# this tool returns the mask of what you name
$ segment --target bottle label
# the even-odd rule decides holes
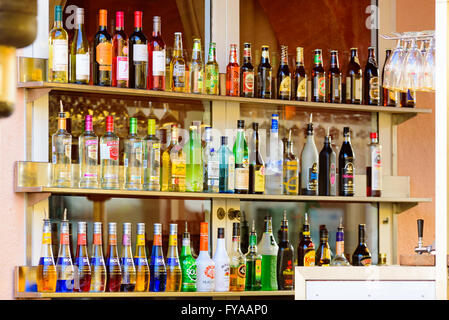
[[[307,95],[307,86],[306,88],[307,83],[307,79],[304,77],[300,77],[298,80],[298,82],[296,90],[296,97],[299,98],[305,99]]]
[[[186,164],[185,162],[181,160],[173,159],[172,162],[172,176],[177,177],[185,177],[186,175]]]
[[[203,89],[203,72],[202,68],[196,68],[191,71],[191,84],[192,84],[191,88],[191,92],[196,93],[202,93]]]
[[[255,262],[255,280],[256,282],[260,282],[261,281],[262,271],[262,261],[261,259],[257,259]]]
[[[346,98],[347,102],[349,102],[351,98],[351,89],[353,85],[351,79],[351,77],[346,77]]]
[[[165,67],[166,56],[165,49],[158,51],[153,51],[152,54],[152,75],[155,76],[164,76],[165,74]]]
[[[286,194],[290,194],[297,195],[298,193],[298,187],[299,169],[298,162],[293,160],[289,160],[291,161],[285,161],[284,164],[283,170],[284,170],[283,174],[284,178],[283,180],[284,190]]]
[[[342,171],[342,178],[341,176],[342,181],[343,193],[347,193],[352,194],[354,193],[354,180],[353,182],[354,176],[354,171],[353,158],[351,157],[347,157],[345,164]]]
[[[138,234],[136,237],[136,246],[145,246],[145,235],[142,234]]]
[[[136,62],[147,62],[148,60],[148,55],[147,44],[133,44],[133,61]],[[165,71],[165,66],[164,69]]]
[[[70,244],[69,239],[70,241],[69,234],[67,233],[61,233],[60,236],[60,245],[68,245]]]
[[[235,168],[235,189],[240,190],[248,190],[249,180],[249,172],[248,168],[237,168],[239,167]]]
[[[97,160],[98,154],[98,140],[94,139],[87,139],[89,140],[85,140],[85,147],[87,151],[88,158],[89,158],[93,160]]]
[[[361,101],[362,97],[362,78],[360,77],[356,77],[354,81],[354,86],[355,90],[354,95],[355,100]]]
[[[131,242],[130,235],[126,234],[123,234],[122,239],[122,243],[124,246],[131,245]]]
[[[148,266],[148,260],[145,258],[139,257],[135,257],[134,260],[134,265],[137,266]]]
[[[360,260],[360,265],[365,266],[370,266],[372,262],[371,257],[367,256],[368,257],[362,257]]]
[[[312,167],[310,168],[309,169],[309,173],[307,186],[307,190],[312,191],[317,191],[318,187],[318,167],[317,163],[313,163]]]
[[[341,99],[341,77],[339,76],[334,75],[332,78],[332,99]]]
[[[122,81],[127,81],[129,77],[129,69],[128,57],[126,56],[117,56],[117,71],[116,69],[117,75],[117,79],[115,80]]]
[[[114,140],[116,141],[107,141],[106,143],[102,143],[100,147],[100,152],[101,160],[112,160],[116,161],[118,160],[119,150],[119,141]]]
[[[371,100],[378,101],[379,99],[380,92],[379,83],[379,78],[376,76],[375,76],[370,79],[369,80],[369,96]]]
[[[254,185],[254,191],[257,192],[261,192],[263,193],[265,189],[265,166],[261,166],[261,167],[255,170]]]
[[[170,234],[169,237],[169,246],[172,246],[177,247],[177,235]]]
[[[49,232],[44,232],[42,236],[42,244],[51,244],[51,233]]]
[[[218,72],[217,68],[213,65],[206,65],[206,90],[211,94],[218,93]]]
[[[313,82],[314,80],[314,97],[316,97],[319,99],[321,99],[325,97],[326,89],[326,80],[323,74],[318,74],[318,75],[314,77]]]
[[[371,166],[372,170],[371,185],[372,190],[381,190],[382,188],[382,179],[381,152],[380,148],[372,148],[371,153]]]
[[[112,71],[112,44],[109,42],[102,42],[97,45],[96,50],[96,61],[99,65],[99,70],[102,71]]]
[[[67,71],[68,69],[68,41],[63,39],[54,39],[52,44],[53,46],[53,50],[52,55],[53,53],[53,66],[52,64],[53,71]]]
[[[76,54],[75,59],[75,73],[75,77],[77,81],[87,81],[89,80],[90,62],[90,58],[89,53],[84,53],[86,54]]]
[[[87,244],[87,240],[86,235],[85,233],[78,233],[77,244],[78,245],[85,245]]]
[[[344,253],[344,241],[336,241],[336,255],[343,255]]]
[[[304,257],[304,261],[303,265],[306,266],[315,266],[315,251],[313,250],[309,250],[305,253]]]
[[[243,83],[243,93],[253,93],[254,91],[254,71],[245,71],[244,70],[242,79]]]
[[[293,264],[292,260],[288,260],[287,263],[287,264],[284,270],[282,270],[282,276],[283,284],[284,288],[293,288],[294,282],[294,273]]]
[[[229,160],[228,167],[228,190],[234,190],[235,186],[235,163],[234,156],[231,154],[229,157],[228,162]]]
[[[176,88],[184,88],[185,86],[185,78],[186,74],[185,73],[185,66],[186,65],[177,63],[173,67],[173,86]]]
[[[282,80],[279,86],[279,94],[282,95],[290,95],[291,87],[291,80],[290,76],[285,76]]]
[[[240,83],[240,67],[237,66],[227,67],[227,72],[226,77],[227,75],[227,80],[228,94],[233,95],[239,95]]]
[[[330,191],[331,195],[336,195],[336,172],[337,170],[336,165],[333,161],[330,165],[330,177],[329,175]]]
[[[102,245],[102,235],[99,233],[94,233],[93,236],[93,244],[96,245]]]
[[[153,246],[162,246],[162,238],[161,234],[154,234]]]
[[[204,271],[204,276],[206,276],[206,278],[213,279],[211,280],[215,279],[215,266],[211,265],[210,265],[206,267]]]

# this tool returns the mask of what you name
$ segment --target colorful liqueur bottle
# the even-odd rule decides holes
[[[210,257],[208,247],[208,222],[201,222],[200,227],[200,252],[196,260],[197,268],[197,291],[202,292],[210,292],[214,290],[215,286],[215,265],[214,261]]]
[[[64,217],[60,225],[60,237],[59,250],[57,262],[56,266],[57,274],[57,281],[56,292],[72,292],[74,285],[74,267],[72,262],[70,246],[69,222],[66,218],[67,208],[64,212]]]
[[[178,292],[181,290],[182,280],[182,272],[179,260],[177,240],[177,224],[170,224],[169,243],[167,257],[167,276],[166,291],[173,292]]]
[[[107,275],[107,283],[106,292],[120,292],[121,281],[122,279],[120,262],[118,254],[117,245],[117,224],[114,222],[110,222],[108,225],[108,248],[106,261]]]
[[[162,225],[159,223],[154,223],[154,234],[152,252],[150,262],[150,286],[149,291],[154,292],[161,292],[165,291],[166,287],[167,277],[167,273],[162,247]]]
[[[37,292],[43,292],[48,293],[55,292],[57,283],[57,273],[52,250],[51,235],[51,224],[49,219],[44,219],[42,239],[41,254],[37,268]]]
[[[121,265],[122,280],[121,283],[121,292],[133,292],[135,288],[136,284],[136,269],[134,263],[131,246],[131,223],[125,222],[123,225],[122,240]]]
[[[83,221],[78,222],[77,249],[75,261],[75,279],[74,292],[89,292],[90,288],[91,280],[91,270],[87,248],[87,222]]]
[[[135,292],[144,292],[149,290],[150,275],[149,266],[146,253],[145,246],[145,223],[137,223],[136,248],[134,259],[134,262],[136,270],[136,283]]]
[[[262,255],[257,253],[257,234],[255,230],[255,224],[253,219],[252,229],[249,236],[249,245],[248,252],[246,255],[246,278],[245,291],[257,291],[261,290],[261,281],[262,259]]]
[[[106,288],[106,267],[103,253],[103,249],[102,242],[103,244],[102,233],[102,222],[93,222],[93,240],[91,262],[91,281],[90,292],[105,292]]]

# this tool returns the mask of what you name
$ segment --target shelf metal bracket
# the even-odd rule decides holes
[[[397,114],[392,114],[392,119],[393,125],[399,125],[404,122],[405,122],[410,119],[416,116],[416,114],[414,113],[403,113],[399,114],[399,113]]]

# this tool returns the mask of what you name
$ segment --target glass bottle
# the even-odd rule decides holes
[[[288,236],[288,222],[285,209],[284,212],[284,216],[281,222],[281,239],[279,243],[279,248],[277,256],[277,281],[279,290],[293,290],[294,286],[294,250],[292,245],[290,244]]]
[[[367,196],[380,197],[382,188],[382,146],[379,144],[376,132],[371,132],[370,135],[371,142],[368,146],[368,153],[366,171],[366,178],[367,184],[366,188]]]
[[[246,255],[246,276],[245,291],[261,291],[262,264],[262,257],[257,251],[257,234],[255,230],[255,223],[253,219],[252,228],[249,237],[249,244],[248,251]]]
[[[253,194],[263,194],[265,190],[265,165],[260,152],[260,142],[258,128],[258,123],[253,123],[253,136],[251,148],[251,151],[249,155],[249,186],[248,193]]]
[[[336,153],[332,148],[331,137],[329,133],[329,127],[326,134],[323,147],[319,155],[319,170],[320,168],[318,185],[319,187],[319,196],[336,196],[337,192],[336,173],[337,168],[336,163]]]
[[[56,291],[57,283],[57,272],[54,260],[52,248],[51,233],[51,224],[49,219],[43,219],[43,231],[42,238],[41,253],[36,273],[37,291],[45,293],[51,293]]]
[[[136,245],[134,259],[134,263],[136,271],[136,275],[135,290],[133,291],[140,292],[145,292],[149,290],[150,276],[150,271],[146,252],[145,231],[145,223],[137,223],[136,241]]]
[[[278,195],[282,194],[283,189],[282,185],[283,181],[282,173],[283,175],[283,150],[282,143],[279,138],[279,114],[272,114],[271,125],[269,140],[269,152],[267,156],[268,161],[267,161],[266,184],[266,194]]]
[[[395,95],[395,91],[389,89],[384,86],[384,79],[386,74],[386,70],[385,67],[387,64],[391,55],[392,51],[391,49],[386,49],[385,61],[384,64],[382,72],[382,105],[385,106],[392,106],[394,107],[396,103]]]
[[[230,285],[230,260],[225,247],[225,241],[224,228],[217,228],[218,231],[216,249],[213,258],[215,265],[215,291],[220,292],[225,292],[229,291]]]
[[[370,105],[380,105],[380,94],[379,73],[378,66],[375,55],[375,47],[368,47],[368,60],[365,67],[364,76],[364,93],[365,97],[364,98],[365,104]]]
[[[244,44],[244,48],[243,61],[240,72],[240,95],[243,97],[255,97],[255,85],[254,66],[252,65],[251,44],[246,42]]]
[[[216,60],[216,43],[212,41],[209,45],[208,61],[205,66],[205,90],[206,94],[210,94],[217,95],[219,94],[219,68],[218,64]]]
[[[350,131],[349,127],[344,127],[343,136],[344,134],[344,141],[340,150],[338,167],[339,173],[339,196],[354,196],[355,190],[355,185],[354,181],[355,173],[355,155],[352,146],[350,138]]]
[[[334,257],[332,258],[330,266],[348,266],[350,265],[345,256],[344,251],[344,229],[342,221],[342,219],[340,219],[339,227],[338,227],[336,235],[336,253]]]
[[[237,133],[233,149],[233,151],[235,162],[235,182],[234,186],[235,190],[235,193],[242,194],[248,193],[249,183],[249,173],[248,152],[248,148],[247,143],[245,138],[244,125],[244,120],[237,120]]]
[[[72,292],[74,287],[74,268],[71,255],[70,243],[69,222],[66,218],[66,211],[64,217],[60,224],[60,234],[59,251],[56,266],[57,275],[56,292]]]
[[[169,154],[171,162],[170,175],[169,187],[169,191],[178,192],[186,192],[186,154],[181,143],[178,138],[177,130],[173,126],[172,130],[176,132],[174,132],[175,136],[172,136],[172,142],[176,142],[175,143]]]
[[[315,49],[314,54],[314,63],[311,74],[312,78],[312,93],[311,102],[326,102],[326,74],[323,66],[322,49]]]
[[[148,81],[147,81],[149,90],[165,91],[165,73],[166,51],[166,46],[161,35],[161,16],[153,16],[153,31],[149,41],[148,68]]]
[[[229,150],[228,145],[228,136],[221,136],[221,146],[218,152],[219,158],[219,193],[234,193],[235,171],[235,161],[234,154]]]
[[[203,166],[203,175],[204,173],[203,182],[203,192],[219,193],[219,151],[214,147],[212,133],[211,134],[212,128],[210,127],[205,127],[205,140],[206,144],[203,150],[203,157],[204,161]]]
[[[233,226],[232,244],[231,251],[229,256],[230,266],[230,278],[229,291],[234,292],[245,291],[246,273],[246,257],[242,252],[240,246],[240,223],[234,221]]]
[[[114,132],[114,120],[113,116],[106,116],[106,132],[100,139],[100,155],[101,185],[101,189],[119,189],[119,138]]]
[[[363,76],[362,71],[357,53],[357,48],[350,48],[351,55],[350,60],[348,65],[348,69],[346,77],[346,103],[351,104],[362,104],[362,92]]]
[[[317,266],[329,266],[330,264],[332,254],[330,248],[328,241],[328,231],[324,224],[320,227],[320,243],[316,251],[315,264]]]
[[[183,233],[181,254],[180,255],[180,262],[182,273],[182,277],[181,292],[195,292],[196,290],[197,272],[197,268],[195,258],[193,257],[191,252],[190,235],[187,228],[187,220],[185,223],[185,232]]]
[[[128,43],[127,35],[124,31],[124,11],[116,11],[116,25],[115,30],[113,34],[112,45],[112,52],[113,56],[112,61],[112,86],[125,88],[128,87],[129,78]]]
[[[204,67],[202,58],[201,39],[195,38],[193,41],[193,45],[192,58],[189,69],[190,75],[190,93],[203,93],[204,89]]]
[[[63,26],[62,18],[62,14],[63,6],[57,5],[54,9],[54,24],[52,28],[49,33],[49,49],[48,72],[48,78],[49,82],[68,83],[68,35],[66,31]]]
[[[52,136],[52,186],[57,187],[63,187],[70,188],[72,183],[71,174],[72,136],[66,131],[66,122],[65,113],[63,110],[62,102],[60,100],[60,111],[58,115],[58,129]]]
[[[261,282],[262,290],[265,291],[278,290],[277,275],[276,269],[277,267],[277,262],[278,246],[272,232],[272,220],[271,216],[265,216],[265,225],[264,232],[258,246],[260,249],[259,251],[262,256],[261,271]]]
[[[290,195],[298,195],[299,191],[299,168],[300,170],[299,160],[293,152],[293,142],[289,140],[286,143],[286,147],[284,152],[283,167],[283,194]]]
[[[167,261],[166,265],[167,269],[167,273],[166,292],[178,292],[181,290],[182,282],[182,271],[179,259],[178,250],[178,243],[177,224],[170,224],[169,237],[169,243],[167,255]]]
[[[186,155],[186,191],[193,192],[203,192],[203,171],[202,156],[201,139],[200,128],[201,124],[195,122],[189,129],[189,139],[188,144],[185,145]]]
[[[215,287],[215,265],[214,261],[210,258],[209,254],[208,245],[208,222],[201,222],[200,227],[200,252],[196,260],[197,270],[197,280],[196,284],[198,292],[212,292]]]
[[[103,254],[102,237],[102,222],[93,222],[93,237],[92,254],[90,262],[91,266],[91,277],[90,292],[105,292],[107,279],[106,278],[106,266]]]
[[[231,44],[230,49],[229,62],[226,69],[226,96],[240,96],[240,69],[237,58],[237,44]]]
[[[148,119],[148,136],[143,139],[143,145],[144,155],[143,159],[144,181],[143,189],[151,191],[159,191],[161,187],[160,183],[161,169],[160,160],[161,162],[161,154],[160,150],[161,146],[160,141],[156,136],[156,123],[155,119]]]
[[[296,66],[295,73],[294,92],[295,100],[300,101],[307,101],[307,97],[308,93],[307,91],[308,79],[307,74],[304,67],[304,47],[296,47]]]
[[[161,172],[161,191],[169,191],[170,186],[171,182],[171,177],[172,163],[171,154],[172,150],[177,143],[178,139],[177,128],[176,124],[171,127],[171,136],[170,143],[167,148],[163,152],[161,158],[162,163]]]
[[[281,58],[279,68],[278,67],[277,80],[278,86],[277,99],[286,100],[291,100],[291,76],[288,64],[288,46],[281,45]]]
[[[88,40],[85,32],[84,21],[84,8],[77,8],[75,15],[75,29],[73,37],[70,47],[70,82],[80,84],[89,84],[90,68],[90,48]]]
[[[107,10],[101,9],[99,11],[99,28],[94,38],[93,67],[93,84],[103,86],[112,86],[112,38],[107,29]]]
[[[319,158],[317,149],[315,144],[313,130],[312,115],[311,113],[309,122],[307,126],[307,135],[306,142],[303,149],[301,156],[301,195],[318,195],[319,187],[318,177],[319,173]]]
[[[77,239],[77,248],[75,262],[75,275],[74,292],[89,292],[91,283],[91,270],[88,252],[87,249],[87,222],[83,221],[78,222]]]
[[[308,214],[306,211],[305,215],[303,227],[302,236],[298,245],[297,252],[297,266],[315,266],[315,248],[311,238],[310,231],[310,226],[308,220]]]
[[[153,244],[151,256],[150,261],[150,283],[149,292],[162,292],[166,290],[167,278],[167,271],[165,263],[164,258],[162,247],[162,225],[159,223],[154,223],[154,231]]]
[[[176,92],[185,92],[186,84],[186,65],[185,61],[183,57],[182,34],[181,32],[175,32],[174,49],[172,58],[170,62],[171,91]]]
[[[147,74],[148,52],[148,48],[147,39],[142,29],[142,21],[143,15],[142,11],[134,11],[134,29],[133,33],[129,36],[129,87],[132,88],[146,89],[147,85]]]
[[[131,223],[125,222],[123,224],[122,241],[121,262],[120,260],[122,279],[120,289],[121,292],[134,292],[136,285],[136,269],[134,263],[131,246]]]
[[[124,140],[124,188],[128,190],[142,190],[142,141],[137,135],[137,118],[129,118],[130,124],[128,137]]]
[[[270,63],[269,52],[269,46],[263,45],[262,47],[261,60],[257,70],[257,98],[272,99],[272,68]]]
[[[114,222],[110,222],[108,225],[108,248],[106,260],[107,276],[107,281],[106,292],[120,292],[122,277],[120,260],[118,255],[117,244],[117,224]]]
[[[98,188],[98,138],[95,134],[93,130],[92,115],[86,115],[85,120],[85,131],[79,137],[79,163],[80,161],[79,170],[79,188]]]
[[[352,265],[355,266],[370,266],[372,262],[371,258],[371,254],[366,244],[365,237],[365,224],[359,224],[359,243],[352,256]]]
[[[328,74],[328,82],[329,86],[328,95],[328,102],[333,103],[343,103],[342,90],[342,75],[339,64],[338,51],[336,50],[331,50],[331,59],[330,66]]]

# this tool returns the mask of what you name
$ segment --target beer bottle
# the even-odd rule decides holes
[[[288,64],[288,46],[282,45],[281,48],[281,58],[277,74],[278,90],[277,94],[277,98],[283,100],[291,100],[291,76]]]
[[[258,67],[257,76],[257,97],[267,99],[272,99],[272,68],[270,63],[269,52],[269,46],[264,45],[262,48],[261,60]]]
[[[226,96],[239,96],[240,94],[239,89],[240,91],[240,69],[239,65],[237,61],[237,44],[230,44],[230,51],[229,62],[227,66],[226,73]]]
[[[296,65],[294,87],[294,91],[293,93],[295,98],[294,99],[298,101],[307,101],[307,75],[304,66],[304,51],[303,47],[296,47]]]
[[[370,105],[379,105],[380,99],[379,76],[378,65],[375,56],[374,47],[368,47],[368,60],[365,67],[364,82],[364,98],[365,104]]]
[[[382,87],[382,105],[385,106],[395,106],[396,101],[395,96],[395,91]],[[392,52],[392,50],[387,48],[386,52],[386,56],[383,69],[382,72],[382,86],[384,82],[385,70],[385,66]]]
[[[210,94],[217,95],[219,94],[219,68],[218,64],[216,60],[216,45],[214,42],[210,42],[209,49],[208,60],[205,66],[205,90],[206,94]]]
[[[355,172],[355,167],[354,163],[355,159],[355,155],[351,144],[350,137],[350,131],[349,127],[344,127],[344,141],[340,150],[338,163],[339,177],[339,196],[354,196],[355,190],[354,180]]]
[[[254,86],[255,81],[254,76],[254,68],[252,64],[251,49],[251,43],[244,43],[244,48],[243,63],[241,67],[240,80],[241,90],[240,88],[240,93],[242,97],[255,97]]]
[[[332,103],[342,103],[342,75],[339,66],[338,50],[331,50],[331,58],[329,72],[328,71],[329,86],[328,101]]]
[[[322,50],[320,49],[315,49],[314,54],[314,65],[312,69],[312,96],[311,101],[316,102],[326,102],[326,76],[325,71],[323,67]]]
[[[348,69],[346,77],[346,103],[351,104],[362,104],[362,89],[363,77],[357,52],[357,48],[350,48],[351,55],[350,60],[348,65]]]
[[[182,32],[175,32],[175,38],[173,55],[170,64],[170,77],[171,91],[176,92],[186,92],[186,65],[185,60],[183,56],[182,37]]]
[[[303,226],[302,236],[299,243],[297,250],[297,266],[315,266],[315,248],[310,235],[310,226],[308,220],[308,212],[305,213],[305,218]]]

